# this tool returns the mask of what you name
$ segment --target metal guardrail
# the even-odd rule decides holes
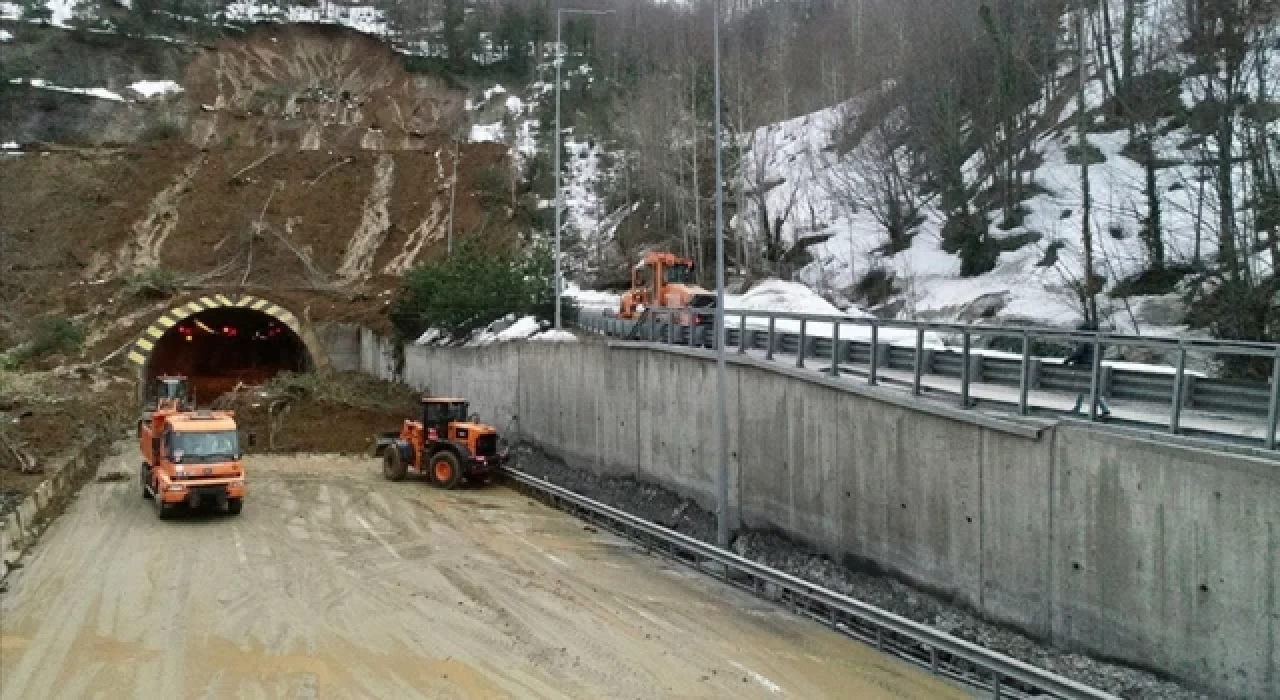
[[[923,393],[922,378],[927,375],[960,379],[960,404],[969,409],[976,405],[970,393],[974,382],[1018,388],[1016,411],[1028,416],[1034,407],[1029,396],[1034,388],[1084,394],[1089,399],[1085,414],[1091,422],[1099,419],[1099,398],[1130,400],[1168,408],[1166,430],[1175,435],[1189,432],[1183,427],[1182,412],[1187,407],[1264,419],[1262,445],[1276,451],[1280,412],[1280,344],[1181,338],[1154,338],[1122,334],[1029,327],[1006,327],[885,320],[777,312],[730,311],[726,313],[725,347],[742,355],[749,350],[764,351],[766,360],[775,360],[775,354],[795,355],[796,366],[803,368],[810,359],[830,362],[823,370],[838,377],[842,363],[866,365],[869,385],[881,382],[881,368],[912,371],[911,392],[916,395]],[[689,310],[653,308],[636,320],[623,320],[600,312],[580,311],[578,325],[584,330],[623,339],[699,347],[714,347],[714,329],[706,324],[689,325]],[[1192,354],[1227,355],[1271,359],[1273,380],[1263,382],[1206,378],[1187,371],[1187,360]],[[1163,372],[1111,367],[1102,360],[1106,347],[1134,347],[1175,355],[1176,365]],[[1062,365],[1060,359],[1034,356],[1031,351],[1037,341],[1093,345],[1093,364],[1085,370]],[[998,337],[1018,340],[1022,353],[1003,358],[974,349],[974,339]],[[925,347],[926,333],[960,336],[960,349]],[[883,330],[902,330],[914,333],[914,345],[882,341]],[[856,327],[869,329],[870,340],[840,339],[841,328]],[[831,337],[813,335],[808,330],[814,323],[831,324]],[[799,322],[799,333],[778,330],[778,321]]]
[[[822,587],[658,525],[517,470],[504,467],[503,474],[525,490],[548,500],[551,504],[642,545],[650,552],[655,552],[703,572],[716,574],[727,584],[786,603],[792,611],[822,623],[843,634],[873,646],[879,650],[915,664],[939,676],[997,698],[1113,699],[1117,696],[1084,685]]]

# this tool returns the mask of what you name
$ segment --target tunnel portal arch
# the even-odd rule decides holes
[[[178,374],[189,377],[194,398],[203,405],[240,383],[254,384],[263,382],[282,371],[302,372],[314,369],[321,358],[295,314],[270,300],[250,295],[218,294],[202,297],[171,308],[155,319],[132,344],[127,355],[128,360],[138,367],[141,394],[154,377],[163,374]]]

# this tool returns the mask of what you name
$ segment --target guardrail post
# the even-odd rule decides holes
[[[1274,450],[1277,446],[1277,429],[1280,425],[1280,348],[1277,348],[1273,366],[1269,414],[1265,444],[1267,449]]]
[[[871,341],[869,359],[869,364],[868,385],[876,385],[878,378],[879,327],[876,319],[871,319]]]
[[[740,332],[738,352],[740,354],[745,354],[747,349],[747,314],[744,312],[741,317],[740,328]]]
[[[774,359],[774,355],[776,339],[775,331],[776,321],[776,317],[771,314],[768,318],[768,334],[766,355],[765,359],[771,361]]]
[[[921,395],[921,388],[923,369],[925,364],[924,343],[924,336],[925,332],[923,327],[918,327],[916,331],[916,339],[914,361],[912,392],[915,397]]]
[[[1091,371],[1089,405],[1088,417],[1091,422],[1097,420],[1097,410],[1101,387],[1102,354],[1101,333],[1096,333],[1093,340],[1093,359]]]
[[[692,348],[696,347],[696,339],[698,327],[695,314],[689,313],[689,319],[690,323],[689,328],[689,332],[688,347]]]
[[[1178,435],[1180,428],[1180,418],[1184,402],[1185,380],[1185,368],[1187,356],[1186,348],[1179,341],[1179,351],[1174,380],[1169,430],[1171,434]]]
[[[1031,378],[1031,360],[1030,356],[1031,346],[1031,339],[1029,331],[1022,331],[1022,353],[1020,370],[1019,401],[1019,415],[1027,416],[1029,408],[1028,403]]]
[[[801,319],[800,324],[799,340],[796,367],[801,368],[805,367],[805,358],[807,341],[806,341],[807,319]]]
[[[840,347],[840,324],[838,320],[832,323],[833,328],[831,358],[831,363],[829,372],[832,377],[839,377]]]
[[[963,331],[961,379],[961,406],[966,409],[970,407],[971,356],[971,336],[969,330]]]
[[[647,340],[651,342],[658,342],[658,338],[656,330],[657,326],[656,315],[651,312],[648,315],[648,336]]]
[[[668,344],[673,345],[677,344],[675,320],[675,315],[674,311],[667,311],[667,326]]]

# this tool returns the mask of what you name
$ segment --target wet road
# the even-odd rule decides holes
[[[373,460],[337,457],[255,457],[249,459],[250,493],[241,516],[194,516],[159,522],[134,481],[91,483],[50,528],[0,597],[0,698],[584,698],[725,697],[936,698],[966,697],[962,691],[812,623],[703,576],[644,554],[631,544],[501,487],[442,492],[420,483],[383,481]],[[105,461],[100,473],[137,469],[131,451]]]

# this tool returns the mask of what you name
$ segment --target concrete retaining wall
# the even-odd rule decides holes
[[[17,509],[0,520],[0,577],[7,575],[9,565],[20,557],[35,541],[47,520],[58,514],[65,503],[97,472],[98,460],[89,457],[101,449],[106,438],[98,438],[81,446],[70,456],[56,466],[50,476],[37,487],[36,491],[22,501]]]
[[[1081,425],[1008,421],[916,401],[897,392],[826,380],[815,374],[733,356],[728,374],[732,517],[751,528],[776,528],[841,560],[870,562],[1052,643],[1161,670],[1223,697],[1280,698],[1280,463],[1168,445]],[[709,507],[714,506],[715,434],[715,363],[691,351],[598,344],[514,344],[478,349],[405,348],[402,368],[391,345],[366,332],[360,353],[363,370],[385,377],[400,376],[421,389],[468,396],[482,417],[576,464],[607,473],[628,474],[675,489]]]

